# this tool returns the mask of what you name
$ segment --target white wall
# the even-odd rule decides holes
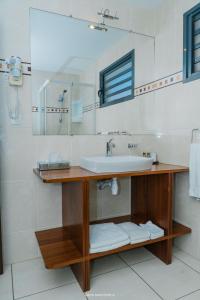
[[[154,107],[153,113],[150,117],[154,125],[148,129],[156,130],[164,134],[160,139],[150,138],[147,142],[147,149],[158,151],[160,160],[169,163],[188,165],[189,159],[189,149],[192,129],[200,127],[200,119],[199,115],[200,109],[200,81],[198,80],[185,84],[180,83],[160,90],[156,92],[154,102],[150,101],[149,105]],[[163,4],[158,14],[157,19],[156,48],[156,78],[160,78],[179,71],[183,69],[183,13],[199,2],[194,0],[166,0]],[[193,230],[192,234],[177,240],[177,245],[187,252],[200,259],[200,202],[193,199],[188,196],[188,174],[177,175],[176,186],[175,209],[175,218],[179,221],[190,226]]]
[[[105,150],[106,137],[86,136],[75,137],[61,136],[32,136],[31,88],[31,80],[29,76],[24,77],[24,84],[20,91],[22,120],[20,126],[12,127],[8,118],[7,102],[14,93],[8,86],[2,75],[0,75],[0,117],[1,139],[0,151],[1,163],[1,187],[4,255],[6,263],[15,262],[37,257],[39,253],[37,243],[35,239],[34,232],[41,229],[59,226],[61,225],[61,185],[45,185],[33,174],[32,170],[36,165],[36,160],[47,158],[49,152],[59,152],[65,158],[70,160],[72,164],[79,164],[80,156],[87,155],[102,154]],[[118,25],[148,34],[153,34],[155,29],[154,18],[148,11],[135,10],[125,6],[124,1],[108,0],[99,1],[89,0],[60,0],[54,1],[42,0],[1,0],[0,7],[0,34],[1,38],[0,49],[0,57],[4,58],[14,55],[22,56],[23,61],[30,61],[29,7],[37,8],[56,12],[97,21],[96,12],[103,7],[115,12],[117,7],[120,18]],[[98,207],[93,214],[97,213],[97,217],[114,215],[118,212],[125,214],[129,212],[129,202],[124,200],[124,193],[119,197],[110,201],[108,206],[103,196],[104,201],[98,202]],[[117,147],[115,151],[119,154],[128,153],[127,144],[134,139],[129,137],[119,137],[115,139]]]

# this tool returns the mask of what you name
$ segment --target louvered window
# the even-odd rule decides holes
[[[184,81],[189,81],[194,80],[200,78],[200,4],[198,4],[190,10],[184,14]]]
[[[100,102],[100,106],[102,107],[118,103],[129,100],[134,98],[134,50],[133,50],[127,54],[102,71],[100,73],[100,88],[99,92]]]

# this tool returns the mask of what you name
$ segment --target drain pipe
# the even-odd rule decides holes
[[[97,181],[97,186],[98,190],[103,190],[108,187],[112,188],[111,189],[111,194],[115,196],[119,194],[119,187],[118,180],[117,178],[114,178],[106,180],[101,180]]]

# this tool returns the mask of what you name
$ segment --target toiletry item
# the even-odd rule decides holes
[[[150,152],[150,156],[153,160],[153,164],[155,165],[159,164],[157,157],[157,153],[155,152]]]
[[[144,152],[142,153],[143,157],[152,158],[153,160],[153,165],[155,165],[159,164],[157,157],[157,153],[155,152]]]
[[[56,162],[44,161],[39,161],[37,162],[37,166],[40,171],[51,170],[56,170],[69,169],[70,167],[70,162],[68,161],[63,160],[63,161]]]

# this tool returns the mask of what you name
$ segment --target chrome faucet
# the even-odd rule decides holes
[[[112,139],[110,139],[106,144],[106,156],[112,156],[112,149],[115,148],[115,144],[111,142],[114,140]]]

